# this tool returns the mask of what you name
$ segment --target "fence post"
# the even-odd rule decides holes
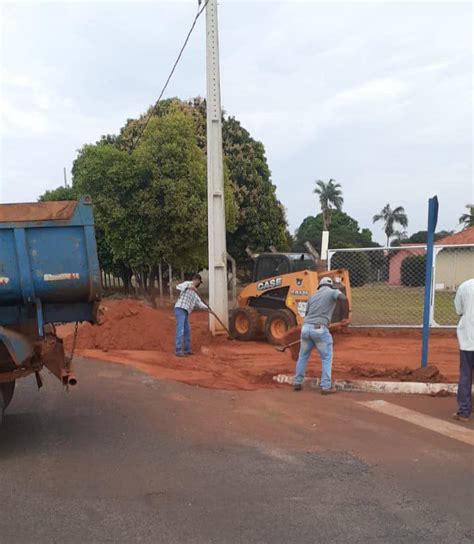
[[[425,286],[424,301],[423,324],[422,353],[421,364],[422,368],[426,368],[428,360],[429,338],[430,315],[431,307],[431,301],[433,290],[433,264],[434,242],[434,234],[436,227],[438,215],[438,198],[435,196],[429,199],[428,220],[427,243],[426,263],[425,274]]]
[[[331,264],[332,258],[335,252],[334,250],[328,250],[327,263],[327,270],[330,271],[331,269]]]
[[[430,324],[430,327],[437,327],[440,325],[436,321],[434,316],[436,301],[436,275],[437,259],[438,255],[443,248],[434,247],[434,254],[432,270],[432,284],[431,289],[430,312],[429,320]]]

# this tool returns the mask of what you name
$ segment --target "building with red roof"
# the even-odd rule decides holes
[[[474,227],[469,227],[461,231],[438,240],[435,244],[435,282],[437,290],[455,290],[464,281],[468,279],[474,278]],[[405,244],[409,247],[404,248],[402,243],[399,249],[390,254],[389,271],[389,284],[396,286],[402,284],[401,275],[402,263],[408,256],[425,255],[425,244]],[[448,247],[469,244],[470,244],[470,247]]]

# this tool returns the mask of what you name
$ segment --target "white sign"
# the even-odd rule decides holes
[[[305,301],[299,301],[297,305],[297,310],[298,314],[302,317],[305,317],[306,313],[307,306],[307,302]]]

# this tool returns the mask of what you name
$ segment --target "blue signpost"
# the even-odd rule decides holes
[[[421,365],[423,368],[427,366],[428,359],[429,339],[430,316],[430,312],[432,292],[433,272],[434,235],[437,223],[439,206],[437,195],[429,199],[428,220],[427,243],[426,259],[425,280],[423,323],[422,352]]]

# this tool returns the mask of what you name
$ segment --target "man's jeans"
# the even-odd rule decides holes
[[[460,372],[457,397],[458,405],[458,415],[470,418],[472,409],[472,384],[474,365],[474,351],[466,351],[460,350]]]
[[[177,354],[183,352],[183,339],[184,341],[184,352],[189,353],[191,348],[190,346],[191,338],[191,334],[189,322],[189,316],[187,311],[181,308],[175,308],[176,324],[176,342],[175,349]]]
[[[317,330],[314,325],[305,324],[302,329],[301,336],[301,345],[298,359],[296,367],[295,384],[301,384],[304,378],[307,364],[313,348],[317,349],[321,358],[322,367],[321,386],[322,389],[331,389],[331,377],[333,346],[333,340],[330,332],[328,328],[323,326]]]

